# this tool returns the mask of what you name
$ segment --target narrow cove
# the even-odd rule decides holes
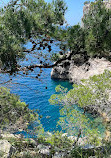
[[[50,99],[50,96],[56,92],[55,89],[57,85],[60,85],[68,89],[69,90],[74,87],[72,85],[69,81],[66,81],[51,79],[51,69],[48,68],[44,69],[35,68],[34,71],[30,71],[27,75],[22,72],[17,73],[16,75],[0,74],[1,82],[6,82],[6,83],[7,84],[2,84],[2,86],[5,86],[11,90],[11,93],[18,94],[16,95],[20,96],[21,101],[26,102],[24,103],[28,104],[29,109],[36,110],[37,110],[38,114],[39,114],[39,118],[43,127],[46,133],[47,131],[51,132],[59,130],[60,131],[62,130],[60,126],[57,126],[57,121],[58,123],[60,115],[59,111],[61,108],[61,107],[56,105],[56,106],[50,104],[48,100]],[[19,64],[23,66],[31,65],[32,64],[36,64],[38,61],[38,56],[35,56],[35,53],[30,55],[29,54],[27,55],[25,60],[21,60]],[[53,48],[55,52],[59,51],[60,50],[58,46],[57,45],[56,46],[57,42],[51,46],[53,47]],[[98,127],[98,129],[102,134],[104,133],[104,129],[102,124],[101,123]],[[94,121],[95,119],[89,114],[87,114],[89,121],[95,122]],[[26,48],[29,49],[31,48],[31,44],[30,42],[25,45]],[[76,107],[81,114],[82,110],[82,109],[76,106]],[[26,137],[27,135],[27,134],[24,130],[24,132],[22,132]],[[41,58],[41,53],[39,50],[39,54]],[[43,51],[43,52],[45,56],[46,51]],[[10,82],[7,82],[10,78],[11,79]],[[33,129],[33,125],[29,127]],[[42,70],[42,73],[39,72]],[[37,78],[35,77],[36,75],[37,77]]]
[[[42,80],[39,80],[35,78],[34,77],[38,70],[37,68],[35,71],[36,72],[31,72],[30,77],[26,76],[21,78],[21,75],[23,74],[17,74],[17,75],[12,77],[12,76],[1,74],[0,75],[1,79],[2,77],[2,81],[7,81],[10,79],[8,78],[13,78],[12,82],[5,85],[3,86],[8,86],[6,87],[10,88],[11,92],[20,96],[21,101],[26,102],[26,103],[30,109],[37,109],[40,117],[41,124],[42,124],[45,131],[47,132],[47,131],[51,132],[59,130],[60,132],[62,127],[56,126],[58,121],[59,121],[60,113],[59,114],[60,107],[58,106],[50,105],[50,103],[48,101],[51,95],[55,93],[55,87],[60,84],[62,86],[69,89],[67,90],[69,90],[72,88],[72,84],[67,81],[56,80],[52,80],[50,76],[51,70],[52,69],[47,69],[43,70],[43,73],[40,78]],[[102,134],[104,130],[104,129],[101,124],[99,127],[98,125],[98,129]],[[90,115],[88,115],[89,120],[92,121],[95,119]],[[79,112],[81,112],[81,110],[82,109],[78,108]],[[27,135],[25,134],[27,133],[23,132],[24,135]],[[30,128],[32,128],[31,126]],[[65,132],[64,130],[63,132]]]

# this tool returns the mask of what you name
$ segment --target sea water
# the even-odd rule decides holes
[[[55,90],[56,86],[60,84],[61,85],[69,89],[73,88],[72,87],[72,84],[67,81],[63,81],[55,80],[51,79],[51,69],[45,69],[41,78],[41,81],[35,78],[31,78],[34,77],[34,73],[31,73],[30,76],[24,76],[18,75],[14,76],[10,76],[7,74],[0,74],[0,76],[2,80],[2,82],[5,82],[12,78],[12,82],[5,84],[3,84],[9,88],[10,88],[11,92],[20,96],[21,101],[27,102],[25,103],[28,104],[30,109],[37,109],[38,111],[39,116],[43,117],[40,119],[45,131],[49,131],[58,130],[58,129],[56,126],[57,122],[59,119],[60,114],[59,113],[59,106],[50,105],[49,101],[48,101],[51,95],[55,93]],[[47,90],[46,88],[47,86]],[[36,70],[35,71],[36,73]]]
[[[41,116],[40,119],[45,131],[49,131],[51,132],[59,130],[61,130],[61,128],[57,126],[57,123],[59,119],[60,115],[59,111],[60,109],[59,105],[53,106],[55,105],[50,105],[49,101],[48,101],[51,95],[55,93],[55,90],[56,86],[60,84],[62,86],[69,89],[67,90],[69,90],[72,88],[72,84],[67,81],[64,81],[51,79],[51,69],[42,69],[43,71],[40,77],[36,78],[36,76],[39,72],[40,70],[39,68],[35,68],[33,72],[29,71],[29,75],[22,74],[24,73],[22,72],[17,73],[19,74],[14,75],[4,74],[0,74],[0,85],[8,87],[11,91],[11,92],[20,96],[21,101],[26,102],[26,104],[28,104],[29,109],[37,109],[38,111],[39,116]],[[25,59],[19,63],[23,66],[37,63],[37,60],[31,55],[27,55],[27,57],[26,58],[30,60],[27,60]],[[27,43],[26,47],[30,49],[31,45]],[[56,48],[55,52],[56,51],[60,49],[54,46]],[[93,119],[93,118],[89,116],[92,121]],[[9,81],[10,79],[10,82],[6,82]]]

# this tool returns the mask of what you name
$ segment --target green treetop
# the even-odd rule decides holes
[[[34,128],[33,131],[33,135],[36,130],[36,136],[40,132],[42,136],[43,130],[43,129],[40,123],[38,114],[35,112],[29,109],[27,104],[25,102],[21,102],[18,96],[15,95],[10,93],[10,92],[7,88],[1,87],[0,90],[0,129],[4,131],[13,132],[24,130],[26,130],[28,126],[31,122],[33,124],[35,120],[37,128],[36,126],[37,131],[36,129],[34,132]]]
[[[98,0],[98,1],[90,3],[90,8],[87,15],[86,13],[83,18],[84,29],[86,33],[86,37],[85,42],[86,49],[89,55],[92,56],[104,57],[108,57],[111,50],[110,40],[111,38],[111,29],[110,25],[111,21],[111,9],[107,9],[103,1],[104,0]]]
[[[60,85],[56,87],[56,90],[57,94],[52,95],[49,101],[50,101],[51,104],[59,104],[61,107],[60,113],[61,115],[59,122],[58,122],[60,126],[70,134],[75,135],[77,135],[77,132],[81,129],[83,136],[84,134],[90,138],[94,141],[96,135],[96,140],[98,141],[99,136],[100,138],[100,134],[97,128],[99,124],[103,125],[99,122],[101,120],[97,118],[99,113],[102,117],[103,116],[103,112],[106,113],[105,122],[106,129],[109,131],[111,130],[110,119],[111,113],[109,92],[111,92],[111,72],[106,70],[103,74],[91,77],[89,77],[91,78],[86,80],[82,80],[80,85],[74,84],[72,90],[68,91],[62,87]],[[94,114],[93,110],[97,111],[96,120],[94,120],[98,121],[91,126],[92,123],[89,121],[86,110],[89,109],[88,111]],[[97,142],[92,142],[95,143]]]
[[[54,34],[59,26],[63,25],[65,20],[64,17],[65,12],[67,8],[63,0],[56,0],[51,2],[53,3],[47,3],[43,0],[17,0],[13,1],[13,0],[11,2],[7,4],[8,5],[3,8],[1,8],[0,13],[0,62],[0,66],[3,70],[10,69],[12,73],[13,72],[17,70],[18,66],[18,60],[23,57],[24,52],[31,53],[35,50],[36,52],[42,48],[44,51],[44,49],[48,49],[50,53],[51,49],[51,45],[49,45],[53,42],[51,38],[52,37],[54,37]],[[23,45],[28,43],[26,42],[30,42],[32,43],[32,47],[30,50],[26,50]]]

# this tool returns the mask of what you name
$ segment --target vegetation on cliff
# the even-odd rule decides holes
[[[82,28],[79,24],[68,28],[69,29],[63,30],[61,30],[61,44],[72,52],[72,55],[78,54],[82,54],[85,58],[85,62],[86,60],[87,62],[88,58],[98,57],[100,58],[104,57],[108,59],[109,60],[111,60],[111,54],[110,56],[111,48],[110,42],[111,36],[111,9],[107,9],[105,6],[103,1],[102,0],[98,0],[98,1],[90,3],[90,8],[87,14],[84,15],[82,19]]]
[[[15,74],[19,71],[22,71],[25,76],[30,69],[32,72],[35,67],[44,68],[48,68],[55,67],[65,59],[69,59],[76,54],[83,54],[86,63],[89,57],[105,57],[109,60],[111,59],[110,55],[111,49],[110,41],[111,37],[111,29],[110,25],[111,21],[111,11],[106,9],[103,4],[102,0],[99,0],[91,4],[91,8],[88,14],[83,18],[84,26],[82,29],[79,25],[64,29],[59,27],[65,23],[64,15],[67,8],[63,0],[56,0],[51,3],[47,3],[43,0],[12,0],[9,4],[0,10],[0,49],[0,72]],[[54,104],[58,104],[62,105],[60,112],[62,115],[58,124],[62,126],[64,130],[73,135],[76,134],[77,138],[76,140],[70,141],[66,136],[63,140],[61,133],[57,132],[49,138],[43,137],[39,139],[40,143],[52,144],[51,156],[55,154],[56,151],[70,151],[69,157],[86,157],[97,154],[100,156],[104,156],[103,150],[110,152],[109,148],[110,146],[110,135],[111,127],[109,117],[104,118],[106,130],[106,135],[107,137],[101,140],[97,127],[100,122],[98,118],[96,124],[94,124],[93,128],[90,128],[91,124],[87,118],[86,113],[87,107],[92,106],[93,110],[96,106],[96,111],[102,115],[101,108],[108,106],[110,106],[109,98],[109,93],[111,90],[111,72],[105,70],[104,74],[98,76],[94,76],[87,80],[82,81],[82,85],[74,85],[74,88],[68,92],[67,90],[59,86],[56,88],[57,94],[51,96],[50,102]],[[1,87],[0,90],[0,123],[1,121],[0,128],[3,131],[13,131],[18,128],[27,129],[27,126],[31,123],[37,123],[36,131],[31,134],[42,135],[44,131],[38,119],[38,114],[34,111],[29,110],[27,105],[23,102],[20,101],[18,97],[10,93],[8,89]],[[78,147],[77,143],[80,137],[85,135],[88,137],[89,142],[94,145],[92,152],[87,151],[82,148]],[[25,58],[27,54],[35,55],[38,64],[21,67],[18,62],[22,59]],[[9,140],[17,149],[17,153],[30,148],[30,142],[24,145],[24,140],[20,138],[22,140]],[[60,55],[49,54],[52,52],[52,45],[55,39],[60,41]],[[29,51],[24,45],[28,42],[32,43],[32,47]],[[78,113],[75,104],[84,109],[83,113]],[[103,144],[106,147],[99,150],[94,147],[99,146]],[[57,61],[53,64],[49,62],[52,56]],[[39,50],[48,50],[46,55]],[[70,53],[67,55],[66,51],[70,49]],[[79,128],[74,129],[76,124]],[[36,150],[36,144],[33,149]]]
[[[36,113],[38,112],[29,109],[27,104],[25,102],[21,102],[18,96],[14,95],[15,94],[10,93],[9,89],[2,87],[0,87],[0,123],[0,128],[2,132],[6,132],[6,131],[11,133],[20,131],[25,130],[27,130],[28,125],[33,124],[35,122],[36,122],[37,128],[36,135],[41,134],[43,133],[43,129],[40,123],[38,114]],[[33,128],[33,135],[34,133],[35,132]]]
[[[61,110],[60,111],[61,116],[60,118],[59,125],[61,125],[63,129],[67,131],[68,133],[72,133],[72,135],[73,135],[80,132],[78,131],[81,130],[81,135],[89,135],[87,136],[94,138],[96,135],[96,138],[94,142],[98,141],[99,136],[98,125],[102,123],[102,120],[97,117],[103,117],[103,121],[107,131],[111,132],[111,113],[110,100],[111,86],[110,88],[111,80],[111,72],[106,70],[103,74],[91,77],[90,78],[86,80],[82,80],[80,85],[74,84],[72,89],[69,91],[63,87],[62,88],[59,84],[56,88],[56,90],[57,94],[52,95],[49,101],[50,101],[51,104],[56,104],[62,106]],[[91,122],[88,120],[87,115],[87,111],[91,113],[96,119],[97,123],[93,124],[91,131],[90,128]],[[106,139],[110,142],[110,135],[107,137],[104,133],[104,139]],[[80,113],[77,108],[77,104],[80,108],[84,110]],[[76,130],[76,126],[78,127]]]

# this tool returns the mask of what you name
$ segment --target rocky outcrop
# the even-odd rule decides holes
[[[64,61],[56,67],[53,69],[52,68],[51,74],[51,78],[56,79],[69,80],[69,71],[71,63],[71,61],[67,60]]]
[[[84,58],[80,57],[78,57],[74,59],[73,58],[70,60],[66,60],[61,63],[56,67],[52,69],[51,76],[51,78],[55,79],[68,80],[73,83],[75,83],[79,84],[82,79],[87,79],[92,76],[94,75],[98,75],[103,73],[105,69],[110,70],[111,72],[111,62],[108,61],[104,58],[99,59],[99,58],[90,59],[86,62],[84,62]]]
[[[16,138],[14,139],[18,138],[21,138],[21,135],[20,134],[16,135],[8,133],[3,133],[5,134],[1,134],[1,138],[5,139],[6,138]]]
[[[41,144],[40,143],[37,147],[38,151],[39,149],[38,153],[42,154],[40,155],[45,155],[49,156],[51,151],[50,148],[51,150],[51,145],[46,145],[48,146]]]
[[[13,147],[12,146],[7,140],[6,140],[0,140],[0,157],[3,158],[10,158],[12,153],[13,153],[17,150]]]
[[[72,83],[80,84],[82,79],[87,79],[92,76],[102,74],[106,69],[110,71],[111,71],[111,62],[107,60],[104,58],[97,58],[91,59],[91,58],[85,62],[85,60],[83,56],[77,55],[76,57],[72,57],[70,60],[66,60],[59,64],[57,67],[53,68],[51,74],[51,78],[55,79],[68,80]],[[105,122],[111,122],[111,91],[108,91],[109,95],[109,102],[108,100],[107,104],[100,104],[99,106],[95,105],[91,105],[85,108],[86,111],[96,116],[99,115],[100,115],[104,118]]]
[[[29,138],[23,138],[19,136],[18,137],[15,135],[7,133],[9,134],[4,133],[6,134],[2,134],[2,138],[0,141],[0,158],[7,158],[18,157],[23,158],[30,157],[35,158],[33,157],[44,158],[50,158],[48,157],[57,158],[69,158],[73,157],[72,154],[73,154],[73,150],[76,151],[78,147],[79,148],[82,150],[80,151],[87,154],[91,153],[90,155],[94,154],[96,148],[96,151],[101,151],[106,147],[104,146],[97,146],[90,145],[88,140],[87,137],[83,137],[79,138],[75,146],[72,145],[67,148],[61,148],[55,145],[52,145],[46,141],[39,142],[38,139],[33,138],[35,139]],[[67,135],[69,134],[65,133],[63,134],[62,135],[63,139],[67,138],[66,137],[70,140],[71,144],[77,140],[77,137],[73,136],[69,136]],[[49,133],[50,137],[52,136],[51,133]]]

